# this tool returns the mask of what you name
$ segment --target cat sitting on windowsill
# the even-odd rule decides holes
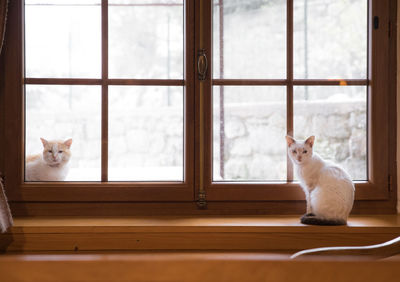
[[[306,213],[301,218],[301,223],[305,224],[320,225],[343,225],[347,224],[347,219],[352,208],[354,200],[354,193],[355,189],[352,180],[346,171],[342,168],[335,164],[323,160],[317,153],[313,152],[314,136],[309,137],[306,141],[298,141],[289,136],[286,136],[288,147],[288,155],[294,165],[296,173],[300,181],[300,185],[305,193],[307,206]]]
[[[27,181],[64,181],[68,173],[69,169],[68,163],[71,157],[71,153],[70,148],[72,144],[72,138],[65,141],[47,141],[46,139],[40,138],[42,142],[43,146],[43,154],[31,155],[27,156],[26,160],[25,179]]]

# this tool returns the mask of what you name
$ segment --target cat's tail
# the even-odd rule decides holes
[[[311,249],[304,250],[294,254],[289,258],[294,259],[300,256],[307,255],[357,255],[355,256],[365,255],[377,258],[382,258],[389,257],[395,255],[400,254],[400,236],[384,243],[374,245],[360,246],[334,247],[327,247]]]
[[[323,225],[332,226],[341,225],[345,225],[347,224],[346,220],[342,219],[326,219],[320,218],[314,215],[312,215],[306,214],[308,215],[303,215],[301,218],[301,223],[311,225]]]

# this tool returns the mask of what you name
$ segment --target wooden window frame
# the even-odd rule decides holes
[[[13,107],[7,107],[6,117],[11,116],[15,123],[6,134],[17,137],[19,142],[14,142],[6,153],[5,159],[15,159],[16,161],[8,164],[4,169],[6,177],[8,197],[12,201],[152,201],[193,201],[193,173],[194,141],[193,111],[188,110],[193,104],[194,73],[185,70],[192,68],[193,64],[194,36],[193,25],[187,23],[184,28],[185,37],[184,52],[184,79],[108,79],[108,0],[101,0],[101,69],[101,79],[63,78],[24,78],[24,0],[19,0],[10,2],[8,29],[9,33],[5,53],[6,60],[12,61],[13,68],[5,72],[5,81],[13,81],[13,85],[5,84],[5,92],[14,94],[6,97],[5,103]],[[101,182],[24,182],[24,98],[24,85],[94,85],[101,86],[101,120]],[[184,90],[184,170],[183,181],[119,182],[108,182],[108,87],[111,85],[183,86]],[[191,0],[184,4],[184,18],[193,18],[194,11]]]
[[[204,117],[198,117],[204,124],[204,128],[212,128],[212,89],[214,85],[226,86],[237,85],[258,86],[279,85],[287,87],[287,135],[293,135],[293,86],[300,85],[312,85],[325,86],[358,85],[367,86],[368,130],[368,181],[357,181],[355,200],[388,200],[394,196],[393,192],[396,175],[395,164],[395,133],[390,132],[390,128],[396,128],[395,113],[395,87],[396,83],[395,72],[396,45],[393,24],[396,20],[394,1],[382,1],[370,0],[368,4],[368,58],[367,79],[293,79],[293,0],[287,0],[287,79],[214,79],[210,70],[202,88],[197,89],[201,94],[203,101],[199,102],[204,105]],[[204,191],[209,201],[282,201],[289,200],[296,201],[304,198],[303,193],[293,181],[293,170],[288,160],[288,183],[253,183],[212,181],[212,169],[205,169],[213,167],[212,144],[212,130],[205,130],[203,135],[204,153]],[[202,27],[206,34],[212,34],[212,1],[203,1],[203,18]],[[212,36],[198,38],[198,49],[203,48],[208,51],[206,56],[212,59]],[[371,22],[374,17],[379,17],[379,29],[374,29]],[[212,70],[212,65],[208,68]]]
[[[212,58],[212,0],[185,1],[185,18],[196,20],[185,22],[185,69],[184,80],[154,80],[108,79],[106,54],[107,42],[102,40],[102,79],[44,79],[24,78],[24,15],[23,0],[10,1],[7,28],[1,63],[0,100],[2,138],[0,144],[6,150],[0,153],[0,169],[5,175],[6,191],[13,209],[21,214],[74,214],[73,209],[85,207],[85,213],[103,215],[105,206],[117,208],[106,214],[193,213],[296,213],[304,208],[304,195],[296,183],[233,183],[212,181],[212,85],[287,85],[287,108],[289,116],[293,110],[293,85],[340,85],[343,80],[294,80],[291,64],[293,56],[287,51],[288,76],[283,80],[242,80],[212,79],[211,65],[204,81],[196,80],[196,50],[205,49],[208,58]],[[25,183],[23,178],[24,164],[24,101],[23,96],[25,84],[50,84],[102,85],[102,119],[107,119],[107,85],[180,85],[185,87],[185,173],[183,182],[101,182]],[[369,20],[369,57],[368,76],[367,80],[344,80],[349,85],[368,85],[368,152],[368,169],[369,181],[356,183],[355,213],[394,213],[396,205],[396,131],[396,80],[396,57],[397,47],[395,26],[397,1],[382,0],[369,0],[369,18],[379,16],[380,28],[374,31]],[[292,28],[293,0],[287,0],[288,26],[288,50],[293,50]],[[107,152],[107,125],[102,130],[102,153]],[[106,180],[107,160],[102,157],[102,179]],[[293,120],[287,119],[288,135],[293,131]],[[106,21],[102,21],[103,38],[108,29]],[[208,211],[199,211],[195,201],[203,208],[208,204]],[[106,9],[102,9],[102,18],[107,18]],[[102,5],[107,5],[107,0],[103,0]]]

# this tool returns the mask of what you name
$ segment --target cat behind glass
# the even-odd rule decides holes
[[[313,135],[304,141],[298,141],[288,135],[286,137],[288,148],[288,154],[294,166],[296,174],[300,181],[300,185],[305,193],[307,206],[306,213],[301,218],[301,223],[305,224],[320,225],[343,225],[347,224],[347,219],[352,208],[354,200],[354,193],[355,189],[351,178],[346,171],[337,165],[324,160],[319,155],[313,151],[315,137]]]
[[[25,179],[27,181],[61,181],[65,180],[69,170],[68,163],[71,157],[71,153],[70,148],[72,144],[72,138],[65,141],[48,141],[44,138],[40,138],[42,142],[43,146],[43,154],[31,155],[27,156],[26,160]]]

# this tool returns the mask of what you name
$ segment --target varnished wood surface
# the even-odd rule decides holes
[[[102,71],[101,104],[101,181],[105,182],[108,181],[108,126],[109,122],[108,97],[108,84],[105,82],[108,78],[108,0],[101,0],[101,57]]]
[[[293,84],[293,41],[294,37],[293,30],[293,0],[287,0],[287,32],[286,36],[287,40],[286,61],[287,76],[286,99],[286,134],[290,136],[294,136],[294,119]],[[293,181],[294,176],[293,171],[293,165],[287,154],[286,162],[287,172],[287,181]]]
[[[111,79],[107,78],[101,79],[79,78],[25,78],[24,81],[25,84],[30,84],[53,85],[100,85],[104,84],[109,85],[151,85],[174,86],[186,86],[185,80],[173,79]],[[107,47],[105,44],[103,48]],[[105,63],[107,61],[102,61]]]
[[[286,259],[288,255],[264,253],[157,253],[115,254],[62,255],[30,255],[14,256],[6,255],[0,256],[0,270],[2,281],[6,282],[11,281],[104,281],[149,281],[279,281],[311,282],[316,281],[328,282],[333,281],[380,281],[397,281],[400,276],[400,260],[396,259],[385,261],[366,261],[358,257],[343,259],[322,258],[296,261]]]
[[[220,228],[229,227],[254,228],[261,227],[269,227],[284,228],[301,227],[316,230],[323,230],[327,228],[323,226],[307,226],[300,223],[298,217],[294,215],[288,216],[192,216],[150,216],[128,217],[23,217],[15,218],[14,231],[25,228],[43,227],[47,228],[60,227],[140,227],[148,226],[155,227],[216,227]],[[378,215],[370,216],[351,216],[348,222],[348,226],[342,226],[330,227],[330,229],[347,230],[361,228],[366,228],[370,229],[377,228],[400,228],[400,215]]]
[[[293,201],[243,202],[207,202],[207,209],[199,209],[195,202],[191,201],[183,202],[107,202],[21,202],[12,202],[9,203],[14,217],[38,216],[126,216],[160,216],[173,215],[178,216],[187,215],[200,216],[217,215],[221,216],[228,215],[295,215],[299,216],[305,212],[305,201]],[[397,201],[390,201],[390,207],[386,201],[355,201],[352,212],[353,215],[384,214],[395,214]],[[165,196],[160,189],[149,190],[147,187],[146,192],[162,193],[157,196]],[[189,189],[187,193],[190,198]]]
[[[361,85],[368,85],[371,83],[366,79],[293,79],[293,76],[289,76],[290,73],[288,72],[288,80],[282,79],[213,79],[212,81],[213,85],[231,86],[234,85],[261,85],[259,86],[268,85],[290,85],[288,84],[297,85],[313,85],[322,86],[326,85],[335,86]],[[293,59],[290,52],[288,52],[287,62]],[[288,63],[288,71],[290,69],[291,64]],[[290,70],[293,71],[293,68]],[[292,79],[289,78],[292,77]]]
[[[399,236],[400,232],[400,218],[396,215],[388,216],[355,216],[350,219],[348,226],[307,226],[300,224],[297,216],[165,216],[143,217],[110,217],[106,218],[84,217],[55,217],[15,218],[15,224],[10,233],[1,235],[2,249],[8,252],[55,251],[101,251],[112,250],[116,251],[143,250],[253,250],[276,251],[290,251],[331,246],[355,246],[379,244]]]

